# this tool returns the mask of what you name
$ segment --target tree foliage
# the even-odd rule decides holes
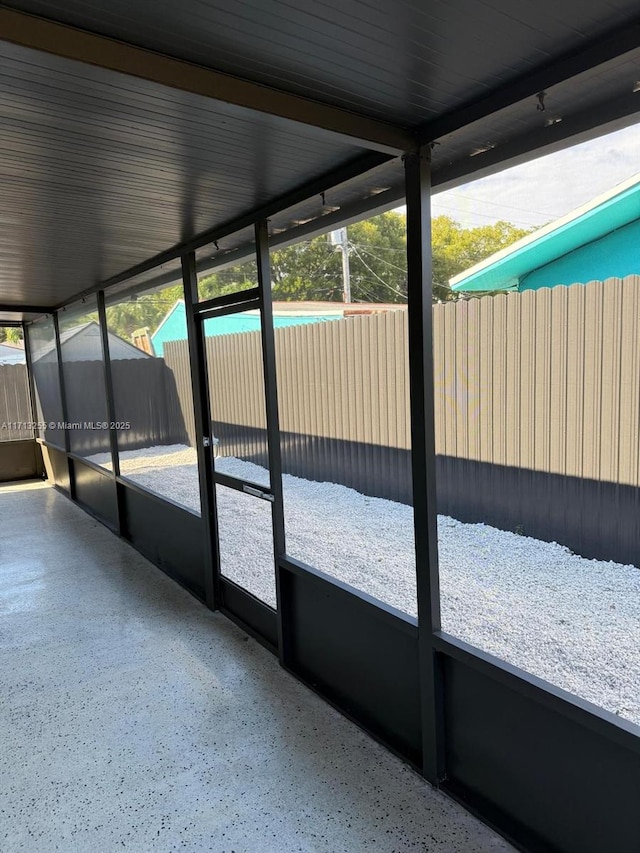
[[[404,214],[393,211],[347,226],[352,298],[353,302],[404,303],[407,296],[406,226]],[[342,261],[340,252],[324,235],[271,252],[273,298],[277,301],[342,301]],[[519,239],[528,232],[504,221],[467,229],[450,217],[438,216],[432,222],[433,280],[435,301],[444,301],[457,298],[447,285],[450,278]],[[175,285],[108,308],[107,313],[110,330],[129,340],[136,329],[147,327],[153,332],[176,301],[182,297],[181,285]],[[221,270],[201,278],[199,285],[200,297],[206,299],[257,286],[257,270],[255,261],[251,260]]]
[[[449,216],[438,216],[432,220],[432,247],[434,292],[438,298],[445,300],[456,297],[448,287],[449,279],[478,263],[496,252],[512,244],[534,229],[523,229],[505,221],[499,221],[493,224],[466,229]]]
[[[152,335],[162,320],[179,299],[183,298],[182,286],[178,284],[155,292],[151,292],[134,297],[125,298],[122,302],[108,306],[106,310],[108,331],[130,341],[134,331],[147,327]]]
[[[22,330],[18,327],[0,326],[0,343],[4,342],[13,343],[22,343]]]

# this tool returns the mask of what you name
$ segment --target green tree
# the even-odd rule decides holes
[[[347,226],[352,298],[355,302],[404,303],[407,297],[406,225],[405,215],[393,211]],[[342,301],[342,267],[340,251],[323,235],[271,252],[273,299],[280,301]],[[447,285],[450,278],[517,240],[529,232],[503,220],[491,225],[466,228],[449,216],[438,216],[432,222],[433,278],[434,300],[443,301],[459,298]],[[182,286],[176,285],[123,301],[106,309],[110,330],[128,340],[136,329],[148,327],[152,333],[182,294]],[[206,299],[257,286],[257,269],[255,260],[251,259],[201,277],[199,284],[200,297]]]
[[[406,302],[406,251],[405,216],[395,212],[388,212],[373,218],[353,224],[348,229],[352,297],[354,301],[393,302]],[[342,266],[340,251],[329,242],[326,234],[271,253],[271,267],[273,298],[280,301],[342,301]],[[256,286],[257,276],[255,261],[247,262],[221,270],[202,279],[200,283],[200,294],[204,299]]]
[[[0,342],[17,343],[22,343],[22,331],[20,327],[0,326]]]
[[[134,331],[147,327],[153,333],[162,320],[173,306],[177,300],[183,298],[182,285],[175,285],[156,292],[146,293],[136,297],[124,297],[122,302],[108,306],[106,310],[108,330],[126,340],[131,340]]]
[[[438,216],[432,220],[432,244],[434,296],[441,300],[456,298],[456,294],[451,291],[448,285],[449,279],[527,235],[532,229],[523,229],[505,221],[499,221],[491,225],[485,225],[472,228],[463,228],[457,221],[447,216]]]
[[[204,300],[256,287],[257,283],[257,268],[256,261],[252,259],[239,264],[224,268],[219,271],[200,278],[198,288],[200,298]]]
[[[359,302],[406,302],[406,250],[405,217],[397,212],[388,212],[373,218],[350,225],[347,230],[349,249],[352,300]],[[286,300],[342,301],[342,265],[340,251],[329,242],[326,234],[273,252],[271,257],[273,292],[274,300]]]
[[[393,211],[351,225],[347,228],[349,247],[352,297],[354,301],[375,302],[407,302],[406,222],[404,214]],[[443,301],[459,298],[447,285],[450,278],[521,238],[530,232],[505,221],[467,229],[450,217],[438,216],[432,222],[433,278],[434,300]],[[328,242],[325,235],[272,253],[273,296],[279,300],[319,300],[342,301],[342,278],[340,253]]]

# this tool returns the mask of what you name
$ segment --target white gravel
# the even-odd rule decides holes
[[[586,559],[572,554],[567,548],[477,524],[466,524],[442,515],[438,520],[443,630],[627,719],[640,725],[640,570],[632,566]],[[411,507],[364,495],[338,484],[313,482],[287,475],[283,477],[288,554],[368,593],[409,614],[416,616],[416,596]],[[275,606],[269,504],[236,491],[218,488],[222,565],[233,568],[225,573],[268,603]],[[177,446],[121,454],[122,470],[139,483],[190,507],[200,509],[194,449]],[[255,482],[264,482],[265,470],[236,458],[219,458],[215,464],[220,471]]]
[[[132,481],[199,513],[201,509],[200,502],[196,449],[183,445],[167,445],[119,452],[120,473]],[[110,452],[90,455],[89,460],[101,465],[111,461]],[[167,468],[171,469],[170,476],[166,475]]]

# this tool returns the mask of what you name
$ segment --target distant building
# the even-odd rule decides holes
[[[24,348],[22,344],[4,342],[0,344],[0,365],[7,364],[25,364],[26,362]]]
[[[585,284],[591,281],[640,274],[640,173],[579,208],[536,231],[451,279],[449,283],[453,291],[464,292],[511,291],[533,290],[560,285]]]
[[[60,342],[64,361],[94,361],[102,359],[102,347],[99,325],[94,320],[60,332]],[[108,335],[110,360],[115,360],[151,358],[147,353],[113,333],[109,332]],[[35,350],[33,354],[33,360],[41,362],[55,361],[55,343],[49,343],[44,347]]]
[[[274,327],[277,328],[342,319],[349,316],[384,312],[406,308],[401,304],[316,302],[273,302]],[[164,344],[170,341],[187,339],[186,314],[184,300],[178,300],[164,318],[151,336],[151,340],[155,354],[162,357]],[[260,313],[257,309],[207,319],[204,324],[205,336],[214,336],[260,330]]]

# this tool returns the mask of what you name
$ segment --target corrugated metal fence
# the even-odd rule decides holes
[[[32,417],[28,385],[26,364],[7,364],[0,366],[0,428],[0,441],[26,440],[33,437],[33,430],[21,428],[18,424],[32,422]]]
[[[640,565],[640,479],[638,446],[640,415],[640,277],[633,277],[477,299],[434,308],[434,332],[439,510],[465,521],[478,521],[560,543],[585,556]]]
[[[111,365],[116,421],[129,422],[130,428],[118,430],[118,446],[121,451],[133,450],[158,445],[184,444],[189,440],[183,412],[193,418],[193,407],[189,393],[187,410],[182,408],[173,374],[161,358],[114,360]],[[70,431],[71,451],[87,456],[110,451],[109,430],[94,427],[98,422],[108,422],[103,364],[100,360],[65,362],[63,366],[68,421],[75,425]],[[36,365],[35,382],[43,418],[48,421],[56,418],[57,364],[41,365]],[[55,441],[56,430],[48,432],[47,440]]]
[[[434,306],[434,338],[436,398],[436,440],[438,454],[550,473],[638,486],[640,482],[638,435],[640,423],[640,276],[504,295]]]

